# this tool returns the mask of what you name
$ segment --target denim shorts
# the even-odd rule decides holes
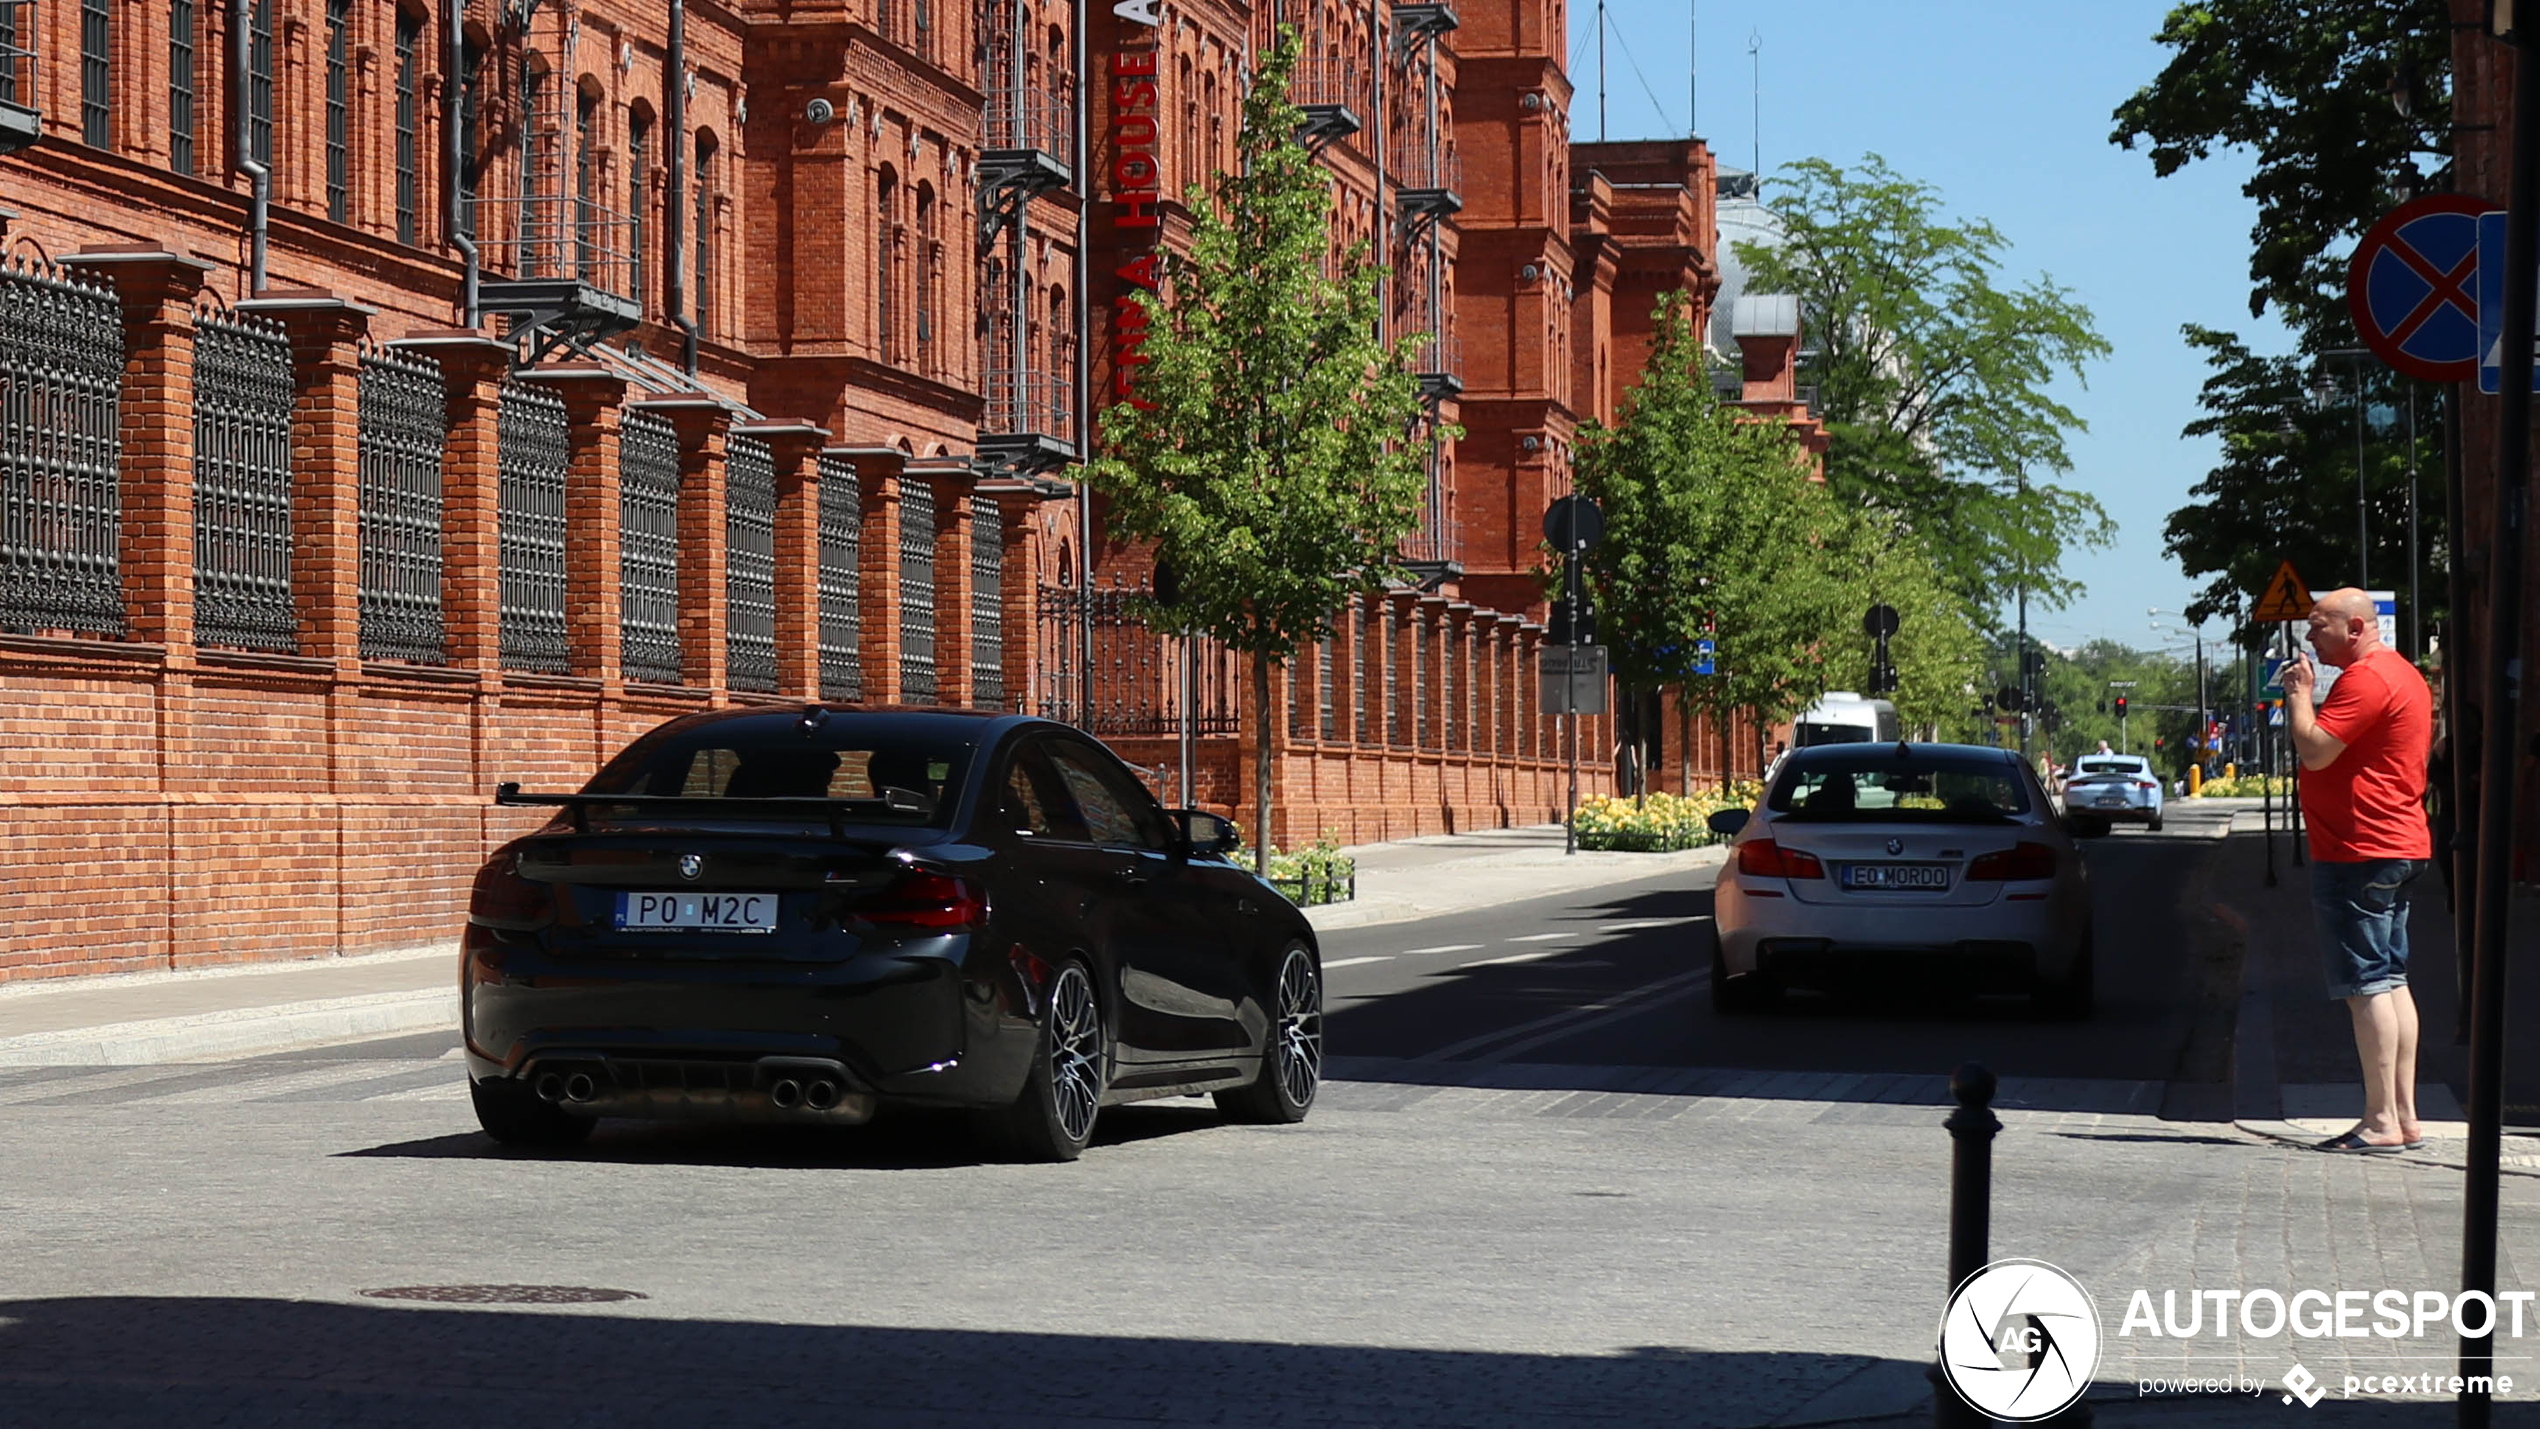
[[[2407,985],[2409,886],[2429,861],[2403,858],[2357,861],[2314,861],[2312,874],[2314,906],[2321,938],[2327,994],[2333,1000],[2385,992]]]

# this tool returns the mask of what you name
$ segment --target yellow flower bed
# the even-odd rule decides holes
[[[2206,780],[2198,791],[2197,797],[2258,797],[2271,793],[2278,798],[2289,797],[2292,781],[2288,777],[2251,774],[2227,779]]]
[[[1693,848],[1726,841],[1707,827],[1708,815],[1723,808],[1751,808],[1761,792],[1755,781],[1739,781],[1726,794],[1709,790],[1686,796],[1653,791],[1643,800],[1625,796],[1596,796],[1581,802],[1574,823],[1579,846],[1586,849],[1645,852],[1662,852]]]

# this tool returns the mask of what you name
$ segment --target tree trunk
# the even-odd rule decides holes
[[[1255,781],[1256,808],[1255,873],[1267,879],[1269,866],[1271,815],[1272,756],[1270,694],[1270,659],[1266,650],[1254,652],[1255,707],[1262,723],[1256,734]]]
[[[1731,712],[1724,706],[1714,712],[1719,726],[1719,740],[1721,753],[1720,788],[1723,794],[1728,792],[1732,784],[1731,755],[1733,738]]]
[[[1690,797],[1692,768],[1690,747],[1693,729],[1691,706],[1684,691],[1680,689],[1679,700],[1679,794]]]

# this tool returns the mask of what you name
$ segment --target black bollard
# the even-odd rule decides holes
[[[1980,1064],[1969,1062],[1954,1071],[1949,1088],[1957,1106],[1943,1123],[1954,1139],[1948,1250],[1948,1294],[1955,1294],[1959,1286],[1988,1262],[1991,1145],[2002,1124],[1989,1107],[1997,1089],[1997,1079]],[[1931,1372],[1935,1387],[1935,1424],[1938,1429],[1977,1429],[1988,1420],[1959,1396],[1935,1363]]]

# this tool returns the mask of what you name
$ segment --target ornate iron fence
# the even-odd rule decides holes
[[[444,498],[442,456],[447,428],[441,370],[431,359],[366,349],[361,356],[359,387],[359,580],[360,639],[362,658],[440,664],[446,660],[442,595]]]
[[[119,394],[123,363],[121,311],[114,296],[101,287],[14,263],[0,269],[0,627],[16,633],[63,630],[119,635],[126,630],[119,559],[120,497]]]
[[[819,661],[822,698],[830,700],[859,701],[863,698],[860,640],[861,485],[852,461],[824,455],[820,460],[820,492],[818,522]]]
[[[1002,509],[995,498],[975,495],[970,498],[971,534],[971,635],[972,706],[984,709],[1003,709],[1006,704],[1003,613],[1004,521]]]
[[[1318,714],[1316,729],[1319,738],[1328,741],[1338,738],[1334,699],[1335,691],[1335,661],[1340,645],[1336,629],[1334,635],[1328,635],[1320,642],[1317,653],[1317,698]],[[1333,618],[1336,627],[1345,617],[1337,613]]]
[[[289,450],[294,398],[291,348],[278,325],[256,318],[197,312],[194,319],[195,636],[198,645],[290,653],[297,650],[297,623],[292,584],[292,498]]]
[[[620,427],[620,564],[621,660],[626,680],[676,685],[683,678],[679,634],[679,444],[675,429],[667,419],[645,412],[628,411]]]
[[[566,619],[567,567],[566,477],[570,459],[569,425],[564,402],[554,392],[516,381],[502,388],[498,421],[499,612],[503,667],[530,672],[563,673],[570,667]]]
[[[775,640],[775,543],[776,494],[772,453],[765,440],[737,434],[726,445],[726,633],[727,685],[736,690],[773,692],[778,686]]]
[[[1144,587],[1115,586],[1091,590],[1043,585],[1038,590],[1039,649],[1080,649],[1090,623],[1094,708],[1082,710],[1073,674],[1045,677],[1037,713],[1079,725],[1097,736],[1157,736],[1178,733],[1181,718],[1180,673],[1185,638],[1155,630],[1140,601],[1151,593]],[[1246,669],[1240,655],[1216,641],[1197,636],[1187,640],[1194,662],[1193,731],[1202,735],[1231,734],[1239,729],[1239,694]]]
[[[1468,689],[1468,671],[1465,657],[1468,645],[1464,628],[1450,620],[1441,622],[1444,639],[1442,678],[1444,721],[1443,748],[1450,751],[1463,749],[1466,724]]]
[[[908,704],[934,704],[939,699],[935,653],[935,498],[931,479],[904,476],[900,481],[900,668],[901,702]]]

